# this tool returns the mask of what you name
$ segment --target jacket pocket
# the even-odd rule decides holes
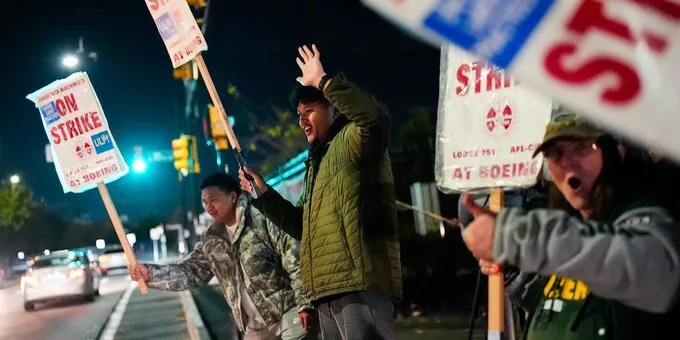
[[[347,237],[344,220],[343,216],[340,214],[338,214],[339,222],[339,226],[341,234],[341,238],[344,250],[348,261],[352,270],[356,269],[356,266],[352,257]]]

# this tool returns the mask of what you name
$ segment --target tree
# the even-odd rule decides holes
[[[436,126],[433,112],[426,107],[418,106],[410,110],[411,118],[405,123],[401,127],[397,136],[395,145],[390,151],[393,172],[395,175],[395,187],[398,199],[407,200],[410,196],[410,186],[416,182],[430,182],[434,180],[434,145],[436,130]]]
[[[0,245],[10,232],[22,228],[31,215],[34,206],[32,198],[34,193],[28,188],[21,185],[13,185],[9,186],[0,186]]]
[[[271,103],[262,104],[252,102],[242,95],[234,85],[230,84],[228,91],[229,97],[227,97],[229,111],[244,122],[237,126],[246,126],[248,134],[239,134],[239,141],[243,149],[248,152],[248,159],[254,159],[257,164],[259,173],[266,174],[271,172],[308,147],[307,141],[302,130],[298,125],[297,115],[288,110]]]

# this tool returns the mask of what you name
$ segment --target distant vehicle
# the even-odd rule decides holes
[[[85,252],[77,251],[62,250],[43,256],[38,256],[29,261],[29,267],[21,280],[21,289],[23,294],[24,306],[25,311],[34,310],[37,302],[73,297],[81,297],[89,302],[94,301],[95,296],[99,295],[99,286],[101,279],[101,275],[95,268]]]
[[[28,269],[28,265],[29,265],[27,260],[15,260],[11,265],[10,270],[6,272],[5,276],[9,276],[8,272],[12,272],[12,276],[18,276],[23,275],[26,270]]]
[[[120,269],[127,269],[128,265],[128,261],[127,257],[124,252],[123,248],[119,246],[114,246],[112,247],[106,248],[101,251],[98,260],[99,266],[101,270],[103,275],[108,275],[109,271]]]

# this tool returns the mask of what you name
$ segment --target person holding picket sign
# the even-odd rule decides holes
[[[680,283],[680,226],[662,204],[664,198],[655,196],[646,178],[638,178],[634,157],[623,157],[624,149],[612,136],[571,113],[565,112],[554,117],[547,127],[544,139],[534,154],[543,153],[553,185],[548,209],[535,209],[505,208],[497,214],[477,205],[469,196],[465,198],[465,207],[475,217],[463,233],[464,242],[480,263],[483,274],[495,273],[504,265],[506,292],[531,314],[526,331],[528,340],[593,339],[653,339],[668,338],[668,334],[677,334],[676,324],[680,318],[677,300]],[[514,266],[520,273],[511,271]]]
[[[396,339],[394,303],[402,297],[401,268],[394,182],[387,150],[390,120],[384,107],[371,96],[340,76],[330,77],[325,72],[316,46],[299,48],[298,64],[303,74],[297,79],[301,86],[294,91],[292,102],[299,114],[299,123],[311,145],[307,166],[304,192],[297,206],[293,205],[265,183],[260,175],[246,168],[240,174],[242,190],[256,190],[258,197],[253,204],[266,216],[294,237],[301,240],[301,270],[306,291],[317,307],[323,338],[328,340],[343,339]],[[245,172],[254,178],[252,183],[246,179]]]
[[[214,221],[188,258],[177,264],[160,265],[150,264],[138,264],[130,267],[129,271],[133,280],[144,280],[150,288],[167,291],[181,291],[207,284],[213,277],[217,278],[232,312],[233,317],[245,340],[276,340],[316,339],[318,331],[317,322],[309,300],[303,290],[299,267],[299,243],[273,224],[252,206],[250,194],[241,192],[239,182],[228,174],[216,173],[206,178],[201,185],[203,200],[207,211]]]

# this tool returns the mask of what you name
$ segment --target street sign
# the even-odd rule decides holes
[[[164,235],[164,230],[162,225],[160,225],[158,226],[149,230],[150,234],[150,238],[154,241],[160,240],[162,238],[160,237]]]
[[[131,246],[135,246],[134,245],[136,242],[136,235],[133,233],[129,233],[127,234],[126,235],[127,239]]]

